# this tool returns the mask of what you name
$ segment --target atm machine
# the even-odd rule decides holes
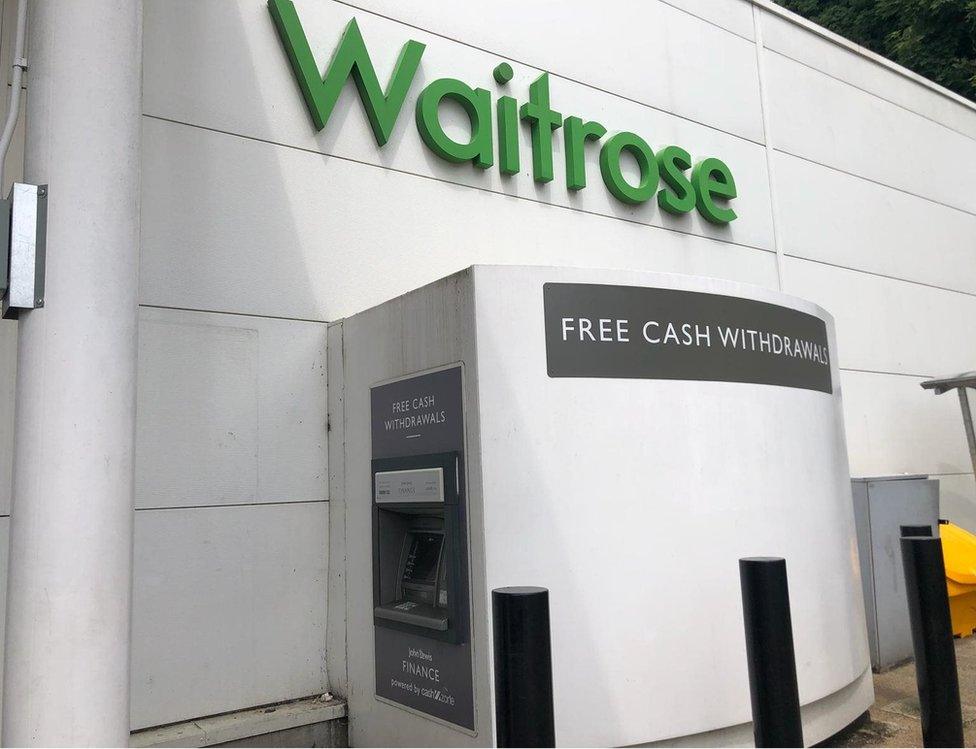
[[[350,745],[489,746],[495,744],[490,590],[511,585],[540,585],[550,590],[556,740],[559,745],[751,745],[750,706],[737,561],[742,556],[773,555],[787,558],[805,740],[815,744],[857,719],[873,702],[832,318],[816,305],[763,288],[707,278],[617,270],[475,266],[329,326],[330,577],[328,666],[331,689],[348,699]]]

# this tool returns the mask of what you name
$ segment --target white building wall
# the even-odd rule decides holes
[[[320,323],[145,307],[140,316],[132,682],[132,728],[139,728],[322,692],[326,690],[325,644],[328,543],[325,325]]]
[[[782,289],[822,304],[836,319],[850,457],[854,475],[929,473],[942,481],[943,514],[976,530],[976,491],[956,399],[922,392],[921,380],[976,367],[976,342],[966,329],[976,310],[976,157],[976,108],[755,0],[617,0],[600,4],[471,0],[467,3],[295,0],[319,66],[324,67],[346,22],[356,17],[382,82],[408,38],[428,46],[390,144],[377,148],[354,90],[347,86],[326,129],[316,134],[263,0],[146,0],[144,54],[144,157],[133,681],[133,726],[141,727],[323,691],[329,686],[324,667],[327,546],[325,324],[474,263],[546,264],[662,270],[723,277]],[[595,148],[588,163],[589,188],[573,196],[564,188],[560,137],[554,138],[556,180],[544,187],[531,181],[528,139],[522,141],[523,173],[504,180],[497,171],[446,163],[425,149],[413,124],[412,99],[427,81],[448,75],[501,94],[490,73],[503,59],[512,63],[517,76],[503,91],[525,102],[528,83],[547,69],[554,108],[642,134],[655,147],[677,142],[696,156],[715,155],[729,163],[739,187],[738,219],[726,228],[615,202],[600,184]],[[14,325],[4,322],[0,332],[0,529],[8,515]]]
[[[952,394],[938,398],[918,388],[923,379],[974,369],[976,347],[968,333],[976,305],[973,273],[976,269],[976,200],[965,186],[976,174],[976,108],[834,42],[780,17],[761,12],[777,185],[779,229],[785,255],[785,290],[816,301],[836,315],[851,469],[855,475],[926,473],[940,479],[942,515],[976,531],[976,493],[957,400]]]

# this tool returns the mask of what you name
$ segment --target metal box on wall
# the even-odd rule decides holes
[[[890,476],[852,479],[852,486],[862,583],[872,667],[875,671],[884,670],[911,658],[913,653],[899,540],[902,526],[927,526],[933,534],[938,534],[939,496],[939,481],[923,476]]]

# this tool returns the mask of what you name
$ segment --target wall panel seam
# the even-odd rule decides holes
[[[779,5],[773,0],[744,0],[760,7],[788,23],[830,43],[871,62],[888,72],[909,80],[954,103],[968,109],[976,110],[976,103],[969,100],[900,65],[817,24],[807,20]]]
[[[774,15],[805,33],[821,39],[879,67],[887,73],[909,81],[965,109],[976,109],[976,104],[920,75],[913,72],[894,62],[816,24],[802,19],[771,1],[757,0],[740,0]],[[530,68],[541,70],[537,65],[527,63],[423,27],[400,20],[354,4],[349,0],[335,0],[335,2],[410,28],[493,55],[499,56]],[[676,11],[697,19],[715,28],[752,44],[754,40],[742,35],[723,25],[694,13],[686,8],[677,6],[667,0],[658,1]],[[654,106],[556,73],[551,75],[615,96],[724,132],[719,128]],[[747,140],[752,140],[733,133],[726,133]]]
[[[948,130],[970,140],[976,141],[976,137],[913,109],[878,93],[862,87],[850,81],[834,75],[829,72],[790,55],[773,47],[765,47],[772,53],[789,60],[806,68],[861,92],[885,102],[902,110]]]
[[[779,291],[786,291],[784,253],[782,230],[778,205],[778,197],[774,158],[774,139],[771,134],[771,119],[765,73],[764,47],[761,12],[752,5],[753,26],[755,38],[755,50],[762,125],[763,126],[764,150],[770,199],[770,207]]]
[[[196,313],[226,315],[256,318],[270,320],[277,320],[291,322],[311,323],[319,325],[328,325],[331,321],[319,319],[281,316],[260,314],[256,313],[238,312],[214,309],[193,308],[187,307],[166,305],[147,303],[139,303],[138,307],[149,309],[155,309]]]
[[[746,41],[750,43],[754,43],[754,39],[752,39],[739,33],[732,29],[708,18],[701,16],[686,8],[676,5],[669,0],[659,0],[659,2],[672,8],[677,11],[695,18],[714,27]]]
[[[320,504],[328,504],[329,500],[325,499],[299,500],[269,501],[265,502],[260,501],[239,503],[223,503],[142,507],[134,507],[135,512],[167,511],[182,510],[213,509],[253,507],[265,507],[299,505]]]
[[[562,210],[567,210],[608,220],[617,221],[668,232],[675,234],[694,237],[724,246],[730,245],[768,253],[775,254],[775,249],[714,237],[699,233],[622,217],[543,200],[523,195],[519,195],[446,179],[435,176],[368,162],[353,158],[248,135],[244,135],[203,125],[186,122],[144,112],[142,117],[154,120],[201,130],[218,134],[319,156],[326,156],[349,163],[464,188]],[[763,144],[756,144],[758,148],[763,148]]]
[[[921,380],[932,379],[933,375],[889,371],[839,366],[838,369],[843,372],[865,373],[886,376],[893,376],[904,377]]]
[[[793,157],[818,166],[883,187],[899,192],[903,194],[971,216],[976,216],[976,212],[957,206],[946,203],[934,198],[907,190],[857,173],[848,171],[836,166],[777,147],[773,149],[778,153]]]
[[[786,252],[785,257],[796,260],[817,264],[870,276],[941,291],[948,293],[972,297],[976,297],[976,292],[970,292],[965,290],[949,288],[926,282],[882,273],[861,268],[847,266],[801,255]]]
[[[608,90],[587,82],[514,58],[502,53],[484,48],[459,39],[400,20],[354,4],[348,0],[334,0],[334,2],[391,22],[409,28],[497,57],[540,72],[548,72],[551,78],[558,78],[590,89],[611,96],[690,122],[720,133],[759,145],[762,143],[742,134],[729,131],[712,124],[656,106],[647,102],[632,98],[620,93]],[[752,41],[733,33],[733,35],[752,45]],[[716,27],[726,31],[724,27]]]

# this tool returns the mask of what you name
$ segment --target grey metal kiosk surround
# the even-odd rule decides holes
[[[376,696],[468,730],[474,730],[474,701],[472,677],[464,475],[463,368],[459,365],[371,387],[370,396],[371,412],[375,686]]]

